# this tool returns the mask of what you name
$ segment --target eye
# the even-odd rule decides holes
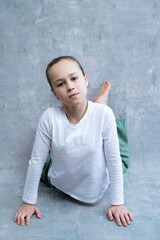
[[[60,87],[63,86],[64,83],[60,83],[56,86]]]
[[[73,77],[72,80],[75,80],[79,77]]]

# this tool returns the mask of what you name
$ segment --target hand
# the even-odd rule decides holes
[[[41,218],[41,213],[39,209],[36,205],[24,203],[24,201],[22,205],[19,209],[15,216],[14,221],[18,223],[17,224],[21,225],[22,227],[24,224],[24,219],[26,216],[26,225],[29,225],[30,223],[30,219],[35,212],[38,218]]]
[[[113,205],[108,209],[107,214],[110,221],[114,220],[113,219],[113,215],[116,220],[118,226],[121,226],[121,221],[126,228],[128,224],[129,226],[130,224],[130,220],[133,221],[133,218],[131,213],[126,209],[124,205]]]

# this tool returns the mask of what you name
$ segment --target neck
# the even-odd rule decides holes
[[[70,107],[63,105],[65,112],[69,122],[73,124],[76,124],[82,119],[86,112],[88,107],[88,102],[86,98],[85,102],[77,104],[76,106],[72,106]]]

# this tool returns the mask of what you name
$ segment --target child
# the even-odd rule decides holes
[[[88,79],[79,62],[74,58],[70,56],[62,56],[51,61],[46,70],[46,75],[52,91],[58,100],[62,103],[62,107],[50,107],[46,109],[39,120],[31,157],[29,163],[23,195],[23,202],[15,216],[14,221],[21,225],[24,225],[24,218],[26,218],[26,224],[29,225],[31,216],[36,213],[37,217],[41,218],[40,209],[36,206],[38,187],[41,176],[48,155],[49,149],[51,152],[52,165],[48,170],[47,177],[51,185],[63,192],[80,201],[88,203],[97,203],[103,196],[110,183],[111,195],[111,205],[107,212],[110,221],[115,217],[117,224],[127,226],[133,219],[132,214],[124,207],[122,162],[120,155],[118,138],[117,134],[115,117],[111,109],[107,106],[108,94],[110,89],[110,85],[107,81],[102,84],[100,95],[92,102],[86,99],[87,93]]]

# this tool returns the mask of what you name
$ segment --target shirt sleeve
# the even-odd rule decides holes
[[[111,189],[110,195],[111,201],[111,205],[120,205],[124,203],[123,186],[123,178],[122,163],[120,155],[119,144],[119,143],[117,132],[116,123],[115,117],[111,108],[108,108],[108,113],[109,113],[107,117],[107,127],[105,127],[105,129],[103,133],[103,144],[106,163],[109,175],[110,185],[110,191]]]
[[[29,161],[28,171],[27,172],[25,184],[23,192],[23,195],[22,200],[27,203],[30,204],[34,204],[37,202],[38,188],[41,175],[42,171],[43,168],[49,152],[51,140],[51,130],[49,126],[49,117],[47,109],[42,115],[39,121],[38,126],[36,130],[36,133],[33,147],[31,157]]]

